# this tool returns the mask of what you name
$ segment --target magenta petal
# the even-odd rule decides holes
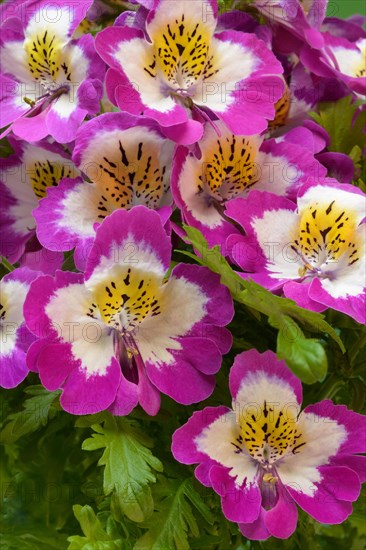
[[[279,499],[274,507],[266,512],[264,516],[264,521],[267,528],[271,535],[281,539],[287,539],[295,532],[298,518],[298,513],[296,505],[294,501],[288,493],[284,489],[280,489]]]
[[[341,297],[335,298],[324,289],[320,279],[313,279],[309,289],[309,295],[312,300],[317,301],[326,307],[330,307],[338,311],[340,311],[348,315],[354,319],[359,323],[365,325],[366,323],[366,296],[365,289],[355,296],[348,295],[345,297]]]
[[[222,360],[221,352],[213,341],[207,338],[193,337],[185,337],[182,341],[184,348],[184,358],[189,360],[191,357],[191,362],[195,367],[196,369],[205,374],[209,375],[217,373],[221,366]],[[176,356],[178,359],[178,353]]]
[[[322,312],[327,308],[322,304],[313,300],[309,296],[309,291],[310,283],[300,283],[296,281],[290,281],[284,284],[283,291],[285,296],[295,301],[300,307],[311,310],[311,311]]]
[[[216,462],[208,459],[207,461],[202,463],[197,466],[194,472],[195,476],[200,483],[207,487],[211,487],[211,481],[209,475],[212,466],[216,464]]]
[[[203,134],[203,126],[200,122],[193,120],[187,120],[189,121],[178,124],[170,126],[166,126],[162,127],[162,131],[166,137],[170,139],[180,145],[190,145],[199,141]]]
[[[156,415],[160,408],[161,399],[160,394],[158,390],[151,382],[147,375],[144,365],[139,363],[138,366],[138,373],[139,379],[138,390],[139,402],[141,406],[148,414],[153,416]]]
[[[108,408],[115,400],[121,378],[121,371],[119,363],[115,358],[111,358],[111,361],[104,376],[95,375],[88,377],[78,368],[74,368],[63,387],[63,392],[60,399],[63,409],[72,414],[79,415],[94,414]]]
[[[70,344],[52,344],[43,346],[43,347],[39,353],[37,363],[39,373],[42,384],[50,391],[60,389],[66,378],[76,366],[74,357],[73,357]]]
[[[264,520],[266,512],[262,507],[258,518],[254,521],[250,523],[239,523],[239,528],[241,532],[247,539],[252,540],[264,540],[268,539],[271,535],[266,526]]]
[[[213,391],[215,384],[215,380],[214,376],[202,373],[198,370],[196,361],[199,356],[195,354],[194,350],[185,349],[173,352],[174,358],[174,363],[169,365],[162,365],[158,367],[154,364],[146,362],[146,370],[150,380],[159,390],[172,398],[179,403],[186,405],[199,402],[210,396]],[[214,365],[218,366],[216,360]]]
[[[0,386],[7,389],[14,388],[23,381],[29,372],[26,363],[26,353],[17,346],[10,355],[0,357]]]
[[[26,141],[30,142],[34,142],[42,140],[43,138],[47,136],[49,132],[46,121],[50,108],[49,106],[39,114],[29,118],[25,117],[17,119],[12,126],[13,133]]]
[[[228,520],[240,523],[249,523],[256,520],[260,514],[261,504],[261,494],[258,485],[245,486],[244,483],[240,488],[236,485],[234,479],[229,474],[227,469],[220,466],[213,466],[210,471],[210,478],[213,488],[221,497],[221,502],[223,513]]]
[[[205,323],[200,323],[194,327],[194,336],[205,338],[215,343],[219,350],[221,354],[225,354],[229,352],[232,346],[233,338],[230,330],[224,327],[219,327],[211,324]]]
[[[366,480],[366,456],[355,455],[351,456],[338,455],[331,459],[331,463],[339,466],[343,466],[348,468],[356,472],[358,476],[361,483],[364,483]]]
[[[97,229],[94,243],[87,261],[85,272],[85,279],[88,280],[97,265],[101,262],[103,257],[110,255],[111,263],[129,263],[135,264],[140,252],[149,249],[153,251],[166,270],[170,267],[171,243],[162,224],[161,218],[158,213],[143,206],[136,206],[129,211],[117,210],[107,217]],[[118,249],[120,245],[125,245],[125,252]]]
[[[114,415],[119,416],[123,416],[129,414],[134,408],[138,402],[138,386],[135,384],[129,381],[121,373],[120,383],[116,395],[115,399],[111,405],[108,410]]]
[[[322,475],[322,479],[317,490],[313,496],[309,496],[299,492],[288,486],[286,488],[298,505],[311,516],[319,522],[329,524],[338,524],[343,522],[352,512],[352,506],[351,502],[357,499],[360,491],[360,481],[356,473],[349,469],[344,467],[333,467],[327,466],[320,468]]]
[[[42,350],[50,344],[50,340],[45,340],[36,340],[29,348],[27,354],[26,360],[28,369],[33,372],[38,372],[38,367],[37,365],[39,356]]]

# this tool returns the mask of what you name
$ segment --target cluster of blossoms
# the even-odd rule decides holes
[[[355,167],[345,154],[327,151],[330,136],[308,116],[319,102],[350,96],[356,102],[366,94],[365,56],[366,34],[358,17],[345,21],[325,17],[327,0],[251,0],[258,18],[237,10],[219,14],[217,0],[146,0],[123,12],[101,31],[101,24],[110,18],[110,8],[100,0],[67,1],[13,0],[1,5],[1,101],[3,133],[13,152],[1,162],[0,195],[1,255],[17,267],[1,281],[1,387],[13,388],[34,370],[47,390],[61,389],[60,405],[71,414],[89,414],[108,409],[113,415],[127,415],[139,404],[148,415],[158,414],[162,392],[183,405],[201,402],[212,394],[223,355],[230,351],[233,339],[227,327],[234,315],[232,297],[217,275],[205,267],[171,261],[172,246],[185,236],[180,221],[200,230],[210,246],[216,245],[239,274],[317,313],[332,307],[365,324],[365,194],[352,183]],[[234,410],[223,406],[201,409],[173,435],[173,457],[186,464],[200,463],[194,474],[221,496],[223,512],[249,539],[287,538],[296,530],[297,504],[321,523],[340,523],[348,517],[365,478],[365,422],[362,416],[327,400],[300,410],[302,391],[299,379],[271,352],[248,351],[237,356],[229,376]]]

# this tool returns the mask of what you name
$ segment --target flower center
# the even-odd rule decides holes
[[[258,149],[257,145],[254,141],[247,137],[237,136],[232,135],[217,139],[210,149],[210,157],[206,156],[203,160],[202,165],[202,174],[198,176],[200,183],[198,183],[198,194],[205,193],[209,198],[213,199],[220,204],[236,197],[255,184],[258,178],[255,161]]]
[[[275,105],[275,117],[273,121],[269,121],[269,130],[273,131],[278,128],[285,125],[288,114],[290,109],[291,101],[291,93],[289,87],[286,85],[285,91],[282,97],[278,101]]]
[[[276,412],[265,400],[260,410],[248,410],[245,415],[240,418],[240,433],[234,445],[237,450],[235,452],[243,452],[244,449],[258,462],[262,465],[271,477],[264,475],[264,482],[275,482],[275,477],[271,473],[272,471],[270,467],[274,464],[286,454],[290,452],[296,454],[302,446],[306,444],[302,435],[298,430],[296,416],[287,407]]]
[[[69,92],[69,85],[72,81],[71,67],[69,51],[65,49],[63,40],[59,37],[51,30],[47,30],[34,34],[25,40],[24,44],[24,48],[27,54],[28,67],[31,74],[34,79],[41,84],[41,93],[36,93],[36,97],[34,101],[26,97],[23,99],[33,107],[36,101],[45,97],[54,96],[55,99],[60,95]]]
[[[47,160],[43,162],[37,161],[33,164],[29,166],[26,166],[26,172],[29,176],[32,187],[36,197],[40,199],[46,196],[46,189],[50,186],[57,186],[59,182],[62,178],[70,178],[74,176],[72,166]]]
[[[362,51],[361,49],[361,59],[359,63],[356,67],[354,76],[357,77],[365,77],[366,75],[365,59],[366,55],[366,49],[365,47]]]
[[[211,39],[211,32],[204,22],[183,14],[161,26],[150,35],[153,43],[153,60],[143,69],[151,76],[156,77],[159,72],[170,87],[177,94],[186,96],[190,88],[199,80],[203,78],[210,78],[218,72],[214,67],[213,56],[208,52]]]
[[[339,264],[350,266],[359,261],[359,255],[356,236],[356,219],[353,213],[347,211],[333,200],[329,203],[321,204],[317,202],[307,208],[302,214],[299,226],[299,235],[292,245],[292,249],[300,255],[304,263],[304,267],[299,269],[299,275],[303,276],[308,272],[318,275],[322,273],[325,277],[331,271],[332,265]]]
[[[129,140],[133,135],[133,129],[125,131],[126,136],[125,140],[118,139],[118,146],[110,147],[102,153],[93,150],[89,164],[91,168],[87,170],[87,174],[99,190],[100,194],[98,206],[98,218],[102,220],[116,209],[121,208],[129,209],[138,204],[142,204],[150,208],[157,208],[168,189],[168,181],[165,177],[167,166],[159,164],[160,144],[154,143],[152,139],[136,143],[136,139],[130,144]]]
[[[46,88],[53,90],[59,86],[60,82],[71,82],[71,78],[70,65],[63,54],[63,44],[59,37],[47,30],[43,33],[33,35],[24,42],[24,47],[28,57],[28,65],[34,79],[43,83]]]
[[[159,315],[161,313],[160,294],[161,280],[154,274],[143,272],[136,268],[131,267],[127,268],[121,266],[115,269],[109,280],[103,279],[93,291],[95,303],[89,312],[90,316],[94,316],[94,310],[98,309],[104,323],[125,335],[126,333],[133,332],[137,327],[146,317]],[[131,242],[131,251],[128,244],[123,252],[125,262],[133,263],[134,246]]]

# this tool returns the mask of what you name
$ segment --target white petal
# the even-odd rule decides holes
[[[169,350],[176,350],[181,349],[181,344],[174,339],[187,334],[194,324],[200,321],[205,315],[205,305],[209,298],[201,292],[198,286],[183,278],[176,278],[172,277],[164,287],[159,302],[161,305],[161,314],[156,316],[147,318],[139,325],[136,337],[136,342],[142,357],[146,361],[154,363],[158,366],[162,363],[169,364],[175,360]]]
[[[81,361],[81,367],[85,372],[86,376],[104,375],[111,359],[114,355],[113,335],[104,324],[98,318],[94,319],[87,316],[93,300],[91,295],[82,284],[72,284],[68,286],[58,289],[46,307],[46,313],[63,342],[72,343],[72,352],[75,358]],[[99,317],[99,312],[95,310],[94,315]]]
[[[148,245],[145,241],[136,242],[136,237],[131,233],[121,242],[113,242],[106,254],[100,257],[98,265],[94,269],[89,279],[85,283],[86,287],[93,292],[103,281],[111,281],[115,277],[119,277],[122,269],[130,268],[134,270],[138,270],[142,274],[146,273],[158,279],[162,280],[164,276],[166,269],[155,250]]]
[[[312,413],[305,413],[303,412],[299,418],[298,429],[303,435],[306,443],[297,454],[287,454],[282,461],[276,465],[280,478],[282,482],[307,495],[311,496],[315,493],[316,489],[315,483],[322,479],[317,467],[327,464],[329,457],[334,456],[347,435],[344,426],[329,418],[320,417]]]
[[[13,205],[9,208],[9,215],[15,220],[11,227],[14,231],[23,235],[27,234],[35,228],[35,224],[32,212],[38,205],[38,200],[32,186],[32,178],[38,178],[36,172],[37,167],[36,164],[40,164],[44,166],[48,169],[48,163],[51,163],[56,173],[61,174],[61,169],[63,177],[75,177],[80,174],[73,164],[72,161],[64,158],[58,154],[45,149],[28,144],[23,152],[22,163],[7,170],[4,170],[2,174],[2,180],[12,195],[17,199],[17,203]]]
[[[149,66],[153,62],[152,46],[142,39],[138,38],[134,38],[128,41],[124,41],[120,43],[116,52],[115,57],[120,64],[126,75],[141,97],[141,101],[150,108],[158,111],[164,113],[171,111],[175,108],[176,104],[172,98],[161,90],[161,83],[159,77],[153,77],[143,69]]]
[[[271,415],[274,419],[281,410],[286,417],[286,411],[288,418],[296,417],[300,409],[296,395],[290,384],[274,374],[270,375],[266,372],[259,370],[246,375],[242,383],[233,403],[233,407],[237,412],[241,416],[253,408],[253,412],[257,416],[262,414],[262,410],[265,402],[269,413],[269,422],[271,422]]]
[[[358,46],[359,50],[347,48],[340,47],[332,47],[332,52],[335,57],[341,73],[354,77],[356,77],[362,69],[365,71],[366,59],[366,38],[357,42],[355,46]]]
[[[66,42],[68,38],[68,34],[73,18],[73,11],[71,6],[61,6],[55,3],[48,4],[50,5],[45,4],[31,17],[25,30],[25,37],[32,38],[35,34],[43,35],[47,30],[51,34],[55,34],[57,31],[57,37],[64,42]]]
[[[222,218],[218,211],[213,205],[208,202],[207,197],[204,193],[198,195],[198,185],[200,182],[199,177],[204,169],[204,165],[193,156],[187,156],[179,179],[179,188],[181,196],[189,212],[201,223],[211,228],[212,228],[222,225]]]
[[[98,203],[100,199],[100,195],[97,190],[93,185],[86,182],[82,182],[65,195],[58,208],[60,214],[60,218],[57,222],[58,226],[78,235],[82,237],[94,236],[95,232],[93,226],[98,220],[99,211],[98,210]]]
[[[6,74],[7,73],[15,76],[23,84],[19,84],[19,88],[18,92],[20,97],[26,96],[33,100],[38,96],[40,87],[34,82],[34,79],[29,69],[27,54],[23,46],[24,42],[22,41],[13,41],[9,42],[5,42],[0,51],[2,68],[2,72]],[[22,105],[26,105],[23,101]]]
[[[240,430],[236,422],[236,416],[234,412],[228,412],[217,419],[211,424],[203,430],[199,436],[195,438],[195,442],[199,451],[205,453],[211,458],[226,467],[231,469],[229,473],[234,478],[237,485],[241,486],[246,478],[248,484],[255,481],[258,467],[247,452],[237,453],[234,444],[240,434]]]
[[[198,22],[205,27],[203,28],[211,34],[214,32],[216,25],[216,20],[210,6],[209,2],[201,1],[203,2],[195,1],[192,5],[192,0],[168,1],[170,0],[161,2],[161,6],[156,11],[152,20],[148,23],[147,28],[148,33],[151,38],[155,35],[161,32],[162,28],[166,28],[168,23],[175,23],[176,19],[181,20],[181,16],[184,15],[184,21],[187,27],[192,27],[193,29]]]
[[[237,90],[237,83],[246,78],[252,73],[255,68],[257,61],[253,56],[250,50],[246,50],[240,45],[230,41],[224,41],[213,39],[210,48],[210,53],[213,54],[213,70],[218,69],[218,72],[198,85],[195,94],[191,97],[195,103],[205,106],[216,112],[223,112],[227,110],[228,106],[236,100],[231,93]]]
[[[366,224],[363,224],[356,229],[355,242],[357,242],[358,254],[358,259],[356,263],[349,265],[350,258],[346,254],[333,264],[329,264],[334,274],[333,278],[321,278],[322,287],[334,298],[347,298],[347,296],[358,296],[362,294],[366,284],[366,247],[365,238]]]
[[[276,156],[270,153],[259,152],[257,159],[258,180],[254,187],[257,190],[267,191],[282,196],[286,195],[287,190],[297,181],[302,177],[303,173],[292,164],[291,165],[286,157]]]
[[[259,243],[268,261],[266,267],[271,273],[271,277],[278,279],[299,279],[299,269],[303,267],[303,263],[299,258],[298,254],[291,249],[291,245],[298,235],[299,218],[298,213],[284,209],[277,210],[265,211],[262,218],[253,218],[252,222],[252,226],[255,232]]]

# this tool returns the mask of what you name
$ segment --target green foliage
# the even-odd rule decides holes
[[[210,511],[198,493],[193,487],[190,479],[186,479],[182,482],[178,481],[171,481],[162,486],[159,502],[156,503],[156,509],[153,516],[141,525],[149,530],[135,543],[134,550],[159,550],[163,549],[180,550],[189,550],[188,533],[194,537],[198,537],[200,532],[194,511],[198,511],[200,515],[208,523],[213,524],[214,519]]]
[[[324,348],[320,341],[312,338],[306,339],[303,333],[297,324],[296,325],[290,317],[285,318],[282,326],[278,333],[277,342],[277,354],[280,359],[284,359],[293,372],[302,380],[306,383],[311,384],[319,380],[320,381],[324,379],[328,368],[328,363],[326,353]]]
[[[106,526],[106,530],[102,527],[101,523],[91,507],[87,505],[83,507],[79,505],[74,505],[73,510],[75,515],[85,536],[86,537],[76,536],[72,536],[68,538],[70,545],[68,546],[68,550],[119,550],[122,546],[122,539],[120,538],[115,539],[113,531],[110,524]]]
[[[323,103],[318,106],[319,113],[312,113],[311,115],[317,123],[321,125],[328,132],[331,141],[328,150],[348,154],[353,150],[353,155],[357,157],[357,149],[366,145],[366,138],[364,132],[364,128],[366,121],[366,111],[360,111],[359,108],[361,102],[353,101],[352,96],[348,96],[335,102]]]
[[[138,428],[135,422],[122,418],[115,418],[109,415],[105,420],[103,426],[99,424],[91,426],[96,433],[83,442],[83,449],[89,451],[104,448],[104,452],[97,465],[105,465],[103,483],[105,495],[113,494],[112,501],[113,507],[118,507],[132,520],[140,522],[147,518],[153,512],[153,502],[149,483],[155,483],[156,477],[152,470],[162,471],[162,463],[151,452],[152,441],[142,432]]]
[[[33,432],[41,427],[46,425],[49,416],[52,417],[56,414],[56,408],[54,404],[56,398],[61,392],[50,392],[38,384],[37,386],[30,386],[24,390],[26,394],[33,396],[23,402],[24,410],[20,412],[9,415],[7,423],[0,433],[0,439],[1,443],[6,444],[13,443],[23,436]]]
[[[366,148],[366,136],[364,130],[366,122],[366,111],[359,108],[365,102],[359,101],[354,101],[351,95],[334,102],[324,103],[318,104],[318,113],[310,113],[313,119],[324,128],[328,132],[330,139],[329,151],[339,152],[347,155],[353,160],[355,167],[356,178],[362,177],[364,180],[366,176],[365,172],[366,168],[365,159],[362,153],[362,149]]]

